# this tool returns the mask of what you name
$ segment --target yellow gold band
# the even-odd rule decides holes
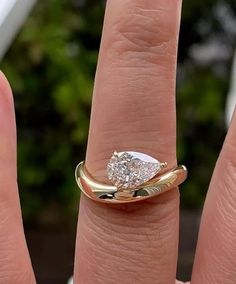
[[[148,198],[156,196],[176,187],[185,181],[187,177],[187,170],[185,166],[181,165],[171,170],[160,175],[156,176],[140,186],[134,189],[130,189],[120,190],[116,186],[112,185],[104,184],[97,181],[93,178],[86,168],[84,162],[80,162],[76,168],[75,175],[76,181],[81,191],[88,197],[93,200],[104,203],[111,203],[115,204],[135,202],[147,199]]]

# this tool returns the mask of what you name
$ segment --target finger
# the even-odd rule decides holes
[[[231,284],[235,283],[236,275],[236,205],[236,113],[235,111],[231,125],[215,168],[207,196],[203,212],[196,255],[191,283],[218,283]]]
[[[179,24],[180,6],[180,1],[170,1],[160,0],[156,1],[132,0],[124,1],[108,1],[101,48],[94,92],[90,130],[86,160],[88,167],[93,175],[105,177],[106,163],[114,149],[133,149],[144,150],[155,157],[158,153],[158,159],[168,161],[171,168],[175,163],[175,88],[176,54]]]
[[[24,235],[20,210],[16,177],[16,134],[13,101],[11,91],[8,82],[4,76],[0,71],[0,283],[25,283],[35,283]]]
[[[102,40],[93,98],[91,121],[86,159],[86,165],[91,174],[99,180],[106,181],[106,164],[114,150],[131,150],[143,152],[155,157],[162,161],[167,161],[170,169],[176,164],[175,141],[175,79],[177,46],[181,6],[180,1],[164,0],[153,1],[138,0],[113,1],[109,0],[107,5]],[[123,207],[110,207],[92,202],[86,198],[81,199],[76,251],[75,278],[78,283],[155,283],[175,283],[178,236],[178,212],[179,202],[177,189],[159,197],[140,204]]]

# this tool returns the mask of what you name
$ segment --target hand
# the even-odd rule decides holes
[[[106,163],[114,150],[132,150],[141,151],[168,163],[169,168],[176,166],[176,136],[175,87],[177,50],[181,5],[181,0],[108,0],[101,47],[94,91],[89,139],[86,157],[86,165],[90,172],[97,180],[106,181]],[[170,284],[175,282],[178,245],[179,215],[179,193],[177,187],[167,193],[140,203],[123,206],[109,206],[93,202],[82,196],[80,206],[75,263],[74,282],[83,284],[152,283]],[[214,171],[204,208],[191,282],[193,284],[233,284],[236,280],[236,145],[236,114],[235,114]],[[16,141],[13,103],[10,88],[2,73],[0,79],[0,283],[8,284],[35,283],[32,269],[24,237],[17,189],[16,164]]]

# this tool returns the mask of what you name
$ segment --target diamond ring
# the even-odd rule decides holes
[[[108,184],[102,183],[94,179],[85,166],[84,162],[79,163],[75,172],[76,181],[80,189],[85,195],[91,199],[105,203],[126,203],[139,201],[156,196],[173,188],[184,182],[187,177],[187,170],[185,166],[181,165],[171,170],[161,173],[167,166],[166,162],[163,163],[148,155],[139,152],[127,151],[122,152],[114,152],[107,165],[107,177],[112,184]]]

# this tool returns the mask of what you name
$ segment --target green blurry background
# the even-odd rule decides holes
[[[105,1],[80,0],[50,0],[48,1],[39,1],[1,64],[1,68],[8,77],[14,92],[18,132],[18,168],[20,193],[24,218],[29,242],[39,274],[39,283],[65,283],[64,277],[72,273],[75,229],[79,198],[79,193],[75,184],[73,172],[77,162],[85,158],[93,84],[104,14]],[[194,0],[185,0],[183,6],[183,11],[180,41],[177,83],[178,145],[178,160],[189,167],[189,179],[181,188],[182,207],[189,217],[192,213],[188,210],[201,210],[214,164],[223,141],[226,130],[224,118],[226,97],[228,90],[233,53],[236,41],[236,24],[232,28],[236,15],[236,1]],[[40,243],[45,248],[42,238],[48,243],[48,237],[54,243],[55,237],[62,237],[63,245],[58,243],[58,247],[65,246],[66,271],[60,279],[53,278],[53,273],[61,269],[52,269],[48,272],[40,272],[46,260],[39,259],[40,252],[36,244]],[[190,272],[182,272],[182,276],[188,278]],[[63,235],[66,230],[69,235]],[[192,255],[186,258],[192,260]],[[67,251],[68,241],[70,247]],[[45,230],[49,235],[45,236]]]

